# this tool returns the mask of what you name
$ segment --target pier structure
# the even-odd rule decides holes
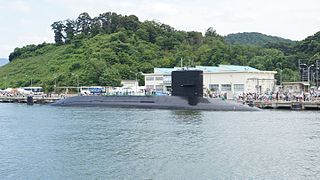
[[[16,96],[12,97],[8,96],[0,96],[0,103],[27,103],[27,96]],[[33,99],[33,103],[38,104],[43,104],[52,103],[57,101],[63,98],[63,97],[60,96],[48,97],[34,96]]]
[[[320,101],[255,101],[251,102],[251,106],[252,105],[259,108],[264,109],[280,109],[299,110],[320,110]],[[248,104],[250,104],[249,102]]]
[[[261,109],[278,109],[299,110],[320,110],[320,101],[280,101],[273,100],[269,101],[254,101],[248,102],[250,101],[244,102],[239,101],[237,102],[245,103],[249,105],[257,107]],[[54,96],[48,97],[38,96],[34,96],[33,99],[34,104],[44,104],[53,103],[61,99],[63,99],[66,97],[62,96]],[[0,103],[27,103],[27,96],[12,96],[14,97],[8,96],[0,96]]]

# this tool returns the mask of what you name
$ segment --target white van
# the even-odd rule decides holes
[[[41,87],[21,87],[23,88],[19,88],[18,90],[21,94],[30,95],[42,95],[43,93],[43,88]]]

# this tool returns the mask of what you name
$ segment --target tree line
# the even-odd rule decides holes
[[[261,46],[252,45],[234,44],[228,43],[223,36],[217,34],[213,27],[209,27],[204,33],[193,31],[185,31],[177,30],[170,26],[156,21],[146,21],[142,22],[134,15],[125,16],[111,12],[107,12],[96,17],[92,17],[87,13],[82,13],[74,20],[70,19],[54,22],[51,26],[54,35],[55,43],[53,44],[45,43],[37,45],[30,45],[20,48],[16,48],[9,56],[10,61],[29,59],[48,62],[46,68],[53,69],[52,72],[59,74],[59,82],[65,85],[72,84],[76,78],[68,78],[71,74],[78,73],[82,84],[91,85],[118,85],[121,79],[135,79],[138,72],[151,73],[154,67],[172,67],[180,65],[180,59],[184,60],[185,65],[194,65],[215,66],[220,64],[247,65],[263,70],[271,70],[278,71],[276,77],[279,81],[281,73],[283,81],[295,81],[299,80],[299,70],[297,66],[297,62],[311,63],[319,57],[319,33],[304,40],[293,44],[289,44],[280,42],[269,42]],[[46,75],[48,79],[39,78],[38,83],[49,82],[53,85],[53,79]],[[50,67],[52,64],[59,64],[59,66]],[[17,86],[23,82],[17,81]],[[142,83],[142,77],[139,77]]]

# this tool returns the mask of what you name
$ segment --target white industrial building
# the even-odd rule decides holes
[[[204,91],[210,90],[212,92],[216,92],[220,93],[231,92],[234,94],[247,93],[264,93],[269,92],[274,90],[276,83],[275,77],[276,71],[261,71],[257,69],[247,66],[223,65],[217,66],[197,66],[194,68],[189,68],[190,70],[195,69],[203,71],[203,79]],[[149,74],[145,74],[145,88],[150,91],[165,92],[171,90],[171,72],[175,70],[180,70],[183,68],[177,67],[173,68],[154,68],[154,73]]]

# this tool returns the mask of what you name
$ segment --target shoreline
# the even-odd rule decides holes
[[[236,102],[259,108],[260,109],[265,109],[286,110],[320,110],[320,101],[292,101],[273,100],[269,101],[254,101],[248,102],[238,101],[234,101],[232,102]],[[59,100],[66,98],[65,96],[60,96],[56,95],[58,96],[49,96],[51,97],[43,96],[33,96],[33,102],[36,104],[48,104],[56,102]],[[0,103],[27,103],[27,96],[0,96]]]

